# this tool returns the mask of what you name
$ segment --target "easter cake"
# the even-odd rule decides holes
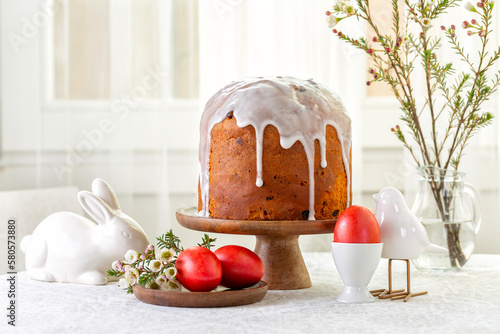
[[[258,77],[234,81],[221,89],[207,102],[201,121],[199,159],[198,215],[213,218],[245,220],[290,220],[335,219],[350,205],[352,196],[351,185],[351,121],[339,97],[324,86],[312,80],[302,80],[291,77]]]

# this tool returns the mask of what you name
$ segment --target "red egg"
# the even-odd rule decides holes
[[[235,245],[229,245],[219,248],[214,252],[221,264],[223,273],[221,284],[222,286],[234,289],[242,289],[253,285],[259,282],[262,278],[264,274],[264,264],[257,254],[247,248]]]
[[[176,276],[180,283],[187,289],[194,292],[205,292],[213,290],[218,286],[221,281],[222,275],[222,267],[220,262],[213,252],[206,248],[195,246],[186,249],[179,254],[175,266],[178,272]]]
[[[341,214],[336,223],[334,230],[334,242],[349,243],[380,243],[380,230],[379,225],[373,213],[368,209],[362,206],[352,205]]]

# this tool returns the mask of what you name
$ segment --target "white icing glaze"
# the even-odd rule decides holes
[[[261,187],[266,182],[262,178],[262,158],[263,136],[264,130],[267,125],[273,125],[278,129],[280,136],[280,143],[283,148],[288,149],[298,140],[303,146],[307,157],[309,173],[309,219],[314,219],[314,170],[315,140],[319,140],[321,157],[321,167],[326,168],[326,128],[328,124],[335,128],[342,147],[342,155],[347,178],[347,199],[349,204],[350,190],[350,180],[349,157],[351,145],[351,121],[340,98],[324,86],[312,80],[302,80],[291,77],[259,77],[235,81],[218,91],[207,103],[202,117],[200,129],[199,170],[201,198],[203,205],[199,215],[208,217],[209,181],[209,163],[211,132],[214,125],[223,121],[231,110],[236,119],[238,127],[253,126],[256,133],[256,141],[257,173],[256,186]]]

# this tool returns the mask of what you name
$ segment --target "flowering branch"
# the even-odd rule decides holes
[[[112,269],[107,271],[108,276],[119,277],[125,276],[119,280],[118,286],[127,290],[128,293],[133,293],[133,285],[138,284],[147,288],[171,291],[181,290],[181,285],[176,277],[177,271],[175,264],[177,257],[184,249],[180,245],[180,240],[171,230],[157,238],[157,246],[149,245],[143,253],[132,250],[127,251],[122,261],[117,260],[112,263]],[[205,233],[200,246],[210,249],[217,238],[211,238]]]
[[[500,56],[500,47],[494,52],[488,51],[489,36],[491,32],[492,16],[495,0],[480,0],[474,5],[469,1],[464,6],[474,18],[463,22],[461,26],[468,38],[479,39],[480,45],[476,58],[472,59],[457,36],[458,31],[455,25],[441,26],[443,36],[431,36],[430,29],[448,9],[458,6],[459,0],[392,0],[392,33],[383,35],[371,16],[369,0],[355,0],[355,4],[350,0],[336,0],[332,11],[326,11],[328,25],[340,39],[365,52],[374,64],[367,70],[373,79],[368,81],[367,85],[377,82],[385,82],[390,86],[402,109],[401,120],[405,123],[414,142],[418,148],[418,154],[408,140],[398,124],[391,130],[408,150],[418,166],[433,166],[445,171],[450,167],[457,170],[466,147],[473,136],[482,128],[492,123],[493,115],[489,112],[481,112],[481,107],[500,86],[500,72],[495,73],[493,80],[487,76]],[[373,31],[374,35],[370,43],[365,38],[353,39],[335,28],[340,21],[350,17],[355,17],[359,20],[364,20]],[[458,224],[445,223],[449,253],[452,266],[462,266],[466,261],[459,239],[459,228]],[[444,193],[444,182],[431,179],[429,183],[443,222],[449,222],[451,201]],[[418,110],[412,83],[418,58],[425,78],[425,90],[423,106]],[[457,73],[455,68],[457,63],[451,62],[443,63],[437,57],[443,37],[462,63],[466,64],[466,70]],[[440,118],[447,116],[448,125],[442,129],[438,128]],[[428,119],[431,125],[430,129],[424,132],[422,125]],[[405,15],[401,18],[400,1],[404,3]],[[443,99],[438,99],[436,95],[441,95]]]
[[[401,117],[419,150],[420,155],[416,155],[414,150],[398,126],[392,129],[396,136],[410,152],[418,166],[427,165],[457,169],[469,141],[478,130],[492,122],[494,116],[488,112],[480,112],[480,107],[497,89],[500,83],[500,74],[496,74],[492,81],[486,76],[500,56],[500,47],[490,56],[487,50],[491,25],[494,0],[481,0],[474,6],[469,2],[464,6],[476,18],[462,22],[462,28],[466,30],[468,36],[476,36],[481,42],[477,61],[472,61],[459,40],[455,25],[441,28],[449,44],[463,62],[468,65],[468,70],[457,74],[453,62],[443,64],[438,60],[437,53],[442,46],[440,36],[430,36],[430,28],[448,9],[458,6],[460,0],[433,0],[403,1],[406,15],[402,18],[398,0],[392,0],[392,34],[382,34],[372,17],[369,0],[335,0],[332,10],[326,12],[328,25],[340,39],[355,47],[364,51],[372,61],[374,65],[367,70],[374,79],[367,81],[367,85],[380,81],[388,84],[399,102],[403,113]],[[351,17],[365,21],[375,34],[370,43],[364,38],[354,39],[335,28],[341,21]],[[418,110],[412,83],[417,58],[420,58],[425,80],[425,101],[422,108]],[[428,117],[431,125],[430,138],[426,138],[422,125],[421,117]],[[449,124],[444,130],[438,128],[438,120],[447,113]],[[416,29],[417,34],[411,33],[410,24]],[[442,100],[435,99],[437,91],[442,96]]]

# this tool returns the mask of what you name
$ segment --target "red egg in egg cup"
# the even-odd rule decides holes
[[[353,205],[344,211],[338,219],[334,231],[334,240],[332,243],[332,253],[335,264],[344,284],[344,289],[337,299],[338,302],[347,303],[361,303],[372,302],[375,300],[367,287],[380,261],[383,245],[380,241],[380,231],[378,223],[373,214],[369,209],[359,206]]]

